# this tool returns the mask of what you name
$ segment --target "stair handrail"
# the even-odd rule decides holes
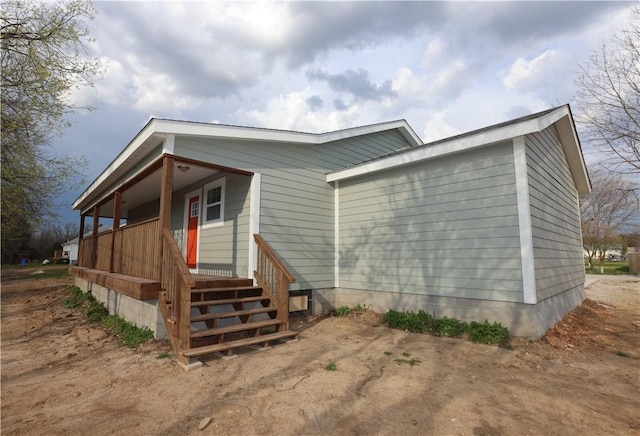
[[[190,323],[191,301],[191,289],[195,287],[195,281],[184,260],[176,242],[170,231],[166,228],[161,230],[162,240],[162,253],[161,286],[164,291],[164,304],[169,303],[168,322],[167,328],[176,357],[181,360],[181,351],[189,349],[190,345]]]
[[[296,282],[295,276],[290,272],[270,245],[266,242],[262,236],[258,234],[254,234],[254,238],[257,246],[257,262],[254,276],[261,287],[275,298],[277,306],[277,317],[282,323],[282,328],[286,331],[289,327],[289,287],[290,283]]]

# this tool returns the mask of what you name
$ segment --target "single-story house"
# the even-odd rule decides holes
[[[499,321],[515,335],[538,337],[584,300],[584,272],[578,198],[590,192],[590,184],[569,105],[552,109],[424,145],[404,119],[319,134],[161,119],[152,119],[72,204],[84,219],[93,216],[94,233],[81,239],[78,266],[70,268],[79,286],[106,302],[110,309],[171,338],[180,360],[235,347],[223,345],[244,326],[249,333],[237,346],[296,336],[288,330],[288,311],[293,308],[319,313],[341,306],[361,304],[381,312],[391,309],[419,311],[466,320]],[[99,234],[97,220],[107,217],[127,224]]]

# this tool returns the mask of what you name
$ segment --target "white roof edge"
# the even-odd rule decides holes
[[[538,129],[538,119],[524,121],[490,130],[482,131],[466,136],[444,141],[430,146],[426,146],[385,157],[366,163],[331,173],[326,175],[327,182],[338,181],[372,172],[395,167],[462,151],[486,144],[493,143],[530,133]]]
[[[339,181],[373,172],[396,167],[429,159],[459,152],[487,144],[494,143],[529,134],[542,131],[565,117],[570,118],[571,114],[569,109],[566,105],[541,116],[487,129],[482,129],[474,133],[460,137],[458,136],[447,139],[430,146],[428,144],[424,147],[395,154],[352,167],[337,171],[326,175],[326,182]],[[579,159],[582,163],[585,176],[586,169],[580,152],[578,151]],[[573,139],[578,147],[577,136],[573,130]]]
[[[133,139],[100,174],[85,190],[74,202],[72,206],[74,210],[78,208],[83,201],[102,183],[136,151],[140,145],[150,137],[154,132],[155,119],[151,119]]]
[[[399,129],[401,133],[414,146],[422,143],[405,120],[392,121],[329,132],[320,134],[259,128],[193,122],[152,118],[121,152],[83,192],[72,204],[73,210],[78,209],[89,196],[118,168],[148,139],[155,134],[166,135],[170,134],[186,136],[205,136],[212,137],[288,143],[311,144],[321,144],[351,137],[380,132],[386,130]]]
[[[269,129],[263,128],[223,125],[171,120],[155,119],[155,133],[189,136],[214,136],[220,138],[280,142],[312,144],[321,144],[347,138],[394,129],[400,129],[406,138],[411,138],[415,145],[423,143],[404,119],[400,120],[350,128],[318,134],[312,133]]]

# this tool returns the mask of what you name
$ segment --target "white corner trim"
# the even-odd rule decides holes
[[[248,277],[253,279],[255,285],[256,283],[254,273],[257,263],[257,252],[254,235],[260,233],[260,224],[261,180],[261,173],[254,173],[251,180],[250,191],[250,207],[248,259]]]
[[[162,154],[174,155],[175,145],[175,135],[173,134],[167,134],[163,142]]]
[[[339,181],[335,181],[334,184],[334,251],[334,267],[335,271],[334,276],[334,285],[336,288],[340,286],[340,227],[339,198]]]
[[[521,257],[523,286],[523,298],[525,304],[536,304],[537,300],[533,246],[532,226],[527,169],[525,140],[525,136],[519,136],[513,139],[513,145],[516,185]]]

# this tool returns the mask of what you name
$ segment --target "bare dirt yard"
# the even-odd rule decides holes
[[[172,352],[167,341],[151,341],[132,351],[76,310],[65,308],[70,278],[37,279],[20,277],[26,272],[3,271],[1,297],[1,434],[184,435],[251,435],[255,434],[342,435],[640,435],[640,282],[638,277],[605,277],[590,286],[586,302],[537,342],[514,337],[512,349],[476,344],[463,339],[440,338],[389,329],[381,325],[379,316],[370,312],[355,316],[294,320],[292,326],[300,331],[300,341],[243,353],[233,359],[210,358],[201,368],[188,373],[161,353]],[[416,360],[415,365],[399,364],[394,359]],[[335,371],[324,369],[329,362],[335,362]],[[210,417],[209,424],[201,431],[198,426]]]

